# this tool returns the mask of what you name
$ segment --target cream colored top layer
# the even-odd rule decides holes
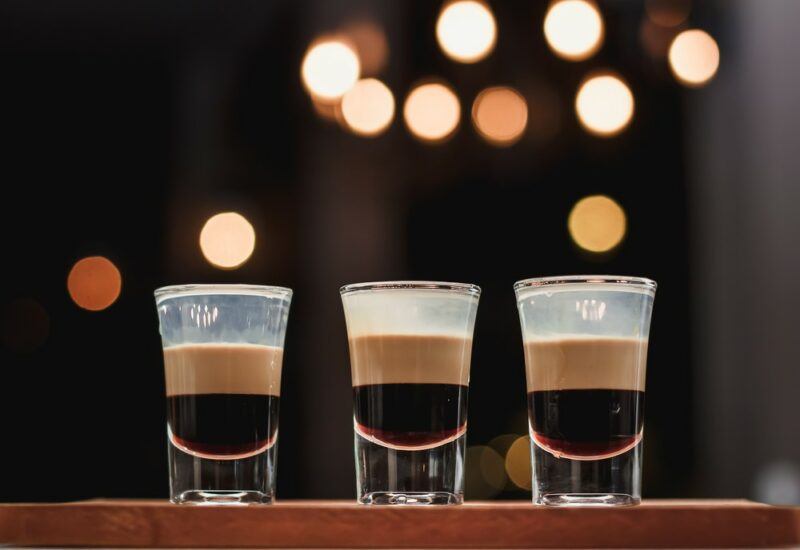
[[[453,336],[390,334],[353,337],[349,341],[353,386],[377,384],[402,383],[435,383],[468,385],[472,340]]]
[[[528,392],[569,389],[615,389],[644,391],[645,387],[647,340],[636,338],[576,338],[529,340],[525,342],[525,355]]]
[[[281,372],[283,352],[282,348],[250,344],[185,344],[164,349],[164,359],[167,396],[220,393],[225,394],[280,395]]]

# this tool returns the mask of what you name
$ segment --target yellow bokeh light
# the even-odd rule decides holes
[[[510,87],[495,87],[485,89],[477,96],[472,109],[472,121],[479,134],[492,144],[500,146],[507,146],[516,142],[522,135],[526,127],[528,118],[528,110],[526,102],[520,93]]]
[[[99,311],[105,309],[114,303],[120,295],[122,282],[120,271],[109,259],[101,256],[91,256],[82,259],[75,263],[69,273],[67,281],[68,291],[72,299],[79,307],[91,311]]]
[[[359,135],[370,137],[378,135],[385,131],[389,126],[394,116],[395,108],[395,103],[393,95],[389,88],[379,80],[372,78],[360,80],[342,97],[341,110],[343,119],[349,129]]]
[[[575,105],[576,112],[581,123],[586,130],[593,134],[604,137],[612,136],[622,131],[631,121],[634,110],[634,97],[628,85],[619,77],[609,74],[602,74],[587,79],[581,86],[576,96]]]
[[[319,100],[333,102],[340,98],[356,83],[360,75],[360,64],[359,59],[353,48],[341,40],[321,40],[312,45],[306,53],[302,63],[301,75],[306,89]]]
[[[584,60],[592,56],[601,46],[604,33],[604,26],[602,17],[598,9],[593,3],[586,0],[560,0],[552,5],[548,10],[544,22],[544,34],[548,44],[555,54],[567,60],[576,61]]]
[[[428,142],[441,142],[450,136],[456,129],[460,120],[460,103],[457,96],[448,86],[438,83],[430,83],[417,86],[409,94],[405,101],[403,113],[405,122],[410,132],[419,139]]]
[[[206,259],[214,266],[225,269],[234,269],[240,266],[249,259],[255,249],[255,231],[249,221],[240,214],[233,212],[223,212],[215,215],[208,219],[201,231],[199,241],[201,250]]]
[[[647,13],[648,19],[654,23],[663,27],[674,27],[682,24],[688,17],[691,7],[691,0],[646,0],[645,7]]]
[[[530,443],[528,436],[521,436],[514,441],[509,448],[506,454],[505,461],[505,468],[509,479],[518,487],[524,489],[530,489],[532,486],[532,471],[531,466]]]
[[[626,234],[627,221],[625,213],[621,206],[612,199],[603,195],[592,195],[579,200],[572,209],[568,218],[568,229],[571,237],[576,244],[585,250],[596,253],[606,252],[618,246]]]
[[[720,59],[720,52],[716,42],[705,30],[693,29],[682,32],[676,36],[670,47],[668,57],[671,70],[675,77],[683,84],[692,87],[702,86],[712,79],[718,70]]]
[[[464,63],[474,63],[486,57],[494,48],[497,32],[495,19],[489,7],[484,3],[473,0],[451,2],[445,6],[440,13],[436,26],[436,34],[439,45],[447,56],[456,61]]]
[[[504,489],[507,481],[503,457],[495,450],[487,446],[476,445],[468,447],[466,458],[466,472],[465,481],[467,497],[471,499],[484,499],[491,498]]]

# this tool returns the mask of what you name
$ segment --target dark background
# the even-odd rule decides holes
[[[526,434],[523,356],[512,284],[524,277],[576,273],[610,273],[652,277],[659,285],[651,334],[648,380],[644,492],[646,497],[741,496],[790,501],[799,493],[764,492],[758,480],[778,468],[778,489],[797,482],[797,445],[779,442],[796,437],[793,402],[760,419],[785,423],[760,439],[751,407],[775,394],[736,377],[761,365],[762,352],[736,354],[730,346],[759,327],[757,311],[788,306],[784,300],[752,301],[751,313],[731,316],[712,304],[756,295],[755,284],[705,285],[719,273],[761,271],[756,250],[773,258],[796,255],[794,247],[771,249],[757,217],[747,218],[747,206],[759,198],[787,205],[777,219],[794,220],[793,202],[781,187],[735,200],[735,182],[752,182],[730,165],[740,157],[762,158],[765,165],[793,158],[784,147],[750,149],[746,123],[731,128],[730,121],[770,99],[748,97],[746,83],[757,76],[737,73],[737,59],[750,68],[776,62],[787,78],[796,70],[785,47],[783,65],[760,50],[758,36],[780,40],[782,20],[799,22],[797,6],[782,2],[694,3],[687,26],[702,26],[716,37],[723,55],[719,74],[706,89],[688,90],[674,81],[664,59],[649,56],[639,39],[645,4],[636,0],[599,2],[607,26],[604,47],[590,60],[571,64],[552,56],[539,29],[548,3],[523,1],[491,2],[500,31],[495,53],[475,66],[454,64],[438,49],[433,30],[441,4],[427,1],[184,2],[8,1],[0,2],[0,132],[4,133],[2,184],[3,283],[0,298],[5,332],[45,326],[48,337],[32,351],[0,346],[3,378],[0,408],[3,432],[1,500],[65,500],[95,497],[166,497],[167,481],[162,361],[152,291],[160,285],[193,282],[240,282],[283,285],[295,289],[285,353],[278,488],[279,498],[351,498],[354,494],[349,375],[345,329],[337,288],[344,283],[405,278],[472,282],[483,288],[475,336],[469,411],[471,444],[486,444],[499,434]],[[388,132],[375,140],[356,137],[316,115],[298,77],[302,56],[311,40],[358,17],[375,20],[387,33],[391,55],[381,76],[400,103],[413,82],[433,74],[448,80],[462,100],[462,125],[452,140],[434,147],[414,140],[397,117]],[[508,150],[489,147],[469,125],[468,106],[480,88],[507,83],[525,92],[547,89],[555,99],[530,117],[555,121],[553,133],[543,136],[532,131]],[[632,125],[619,136],[601,140],[582,131],[571,108],[575,89],[590,69],[607,67],[624,74],[637,100]],[[615,197],[629,218],[625,241],[610,254],[588,255],[571,242],[565,218],[577,199],[596,192]],[[256,228],[257,244],[252,258],[237,271],[221,271],[205,262],[196,239],[208,216],[228,209],[243,213]],[[102,312],[76,308],[65,288],[67,273],[76,260],[99,253],[119,266],[124,284],[118,301]],[[780,387],[793,365],[789,354],[764,361],[784,365],[770,375]],[[711,318],[717,314],[749,324],[732,334]],[[799,184],[794,160],[773,180]],[[788,92],[779,98],[790,121],[799,109]],[[530,498],[510,483],[500,498]],[[798,228],[789,223],[775,233],[790,241]],[[45,313],[34,314],[18,300],[35,300]],[[758,3],[773,16],[749,20]],[[707,436],[712,433],[735,433],[719,444]],[[739,367],[713,351],[725,348]],[[727,191],[706,184],[715,180],[731,186]],[[769,272],[789,273],[779,260]]]

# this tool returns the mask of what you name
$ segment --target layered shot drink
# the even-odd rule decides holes
[[[473,285],[427,282],[399,282],[351,284],[341,289],[348,330],[353,389],[355,443],[358,501],[369,504],[450,504],[463,502],[463,475],[467,422],[467,395],[473,330],[480,289]]]
[[[274,498],[276,448],[284,336],[291,296],[290,289],[243,285],[187,285],[158,289],[156,295],[163,346],[167,404],[167,427],[171,501],[176,503],[213,504],[270,503]]]
[[[656,284],[648,279],[600,276],[596,277],[558,277],[521,281],[515,286],[524,342],[533,474],[533,498],[536,503],[552,505],[602,505],[637,504],[641,497],[641,467],[646,364],[650,320]]]

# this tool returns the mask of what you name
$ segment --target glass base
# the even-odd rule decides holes
[[[257,491],[186,491],[172,497],[171,501],[176,504],[194,505],[225,506],[242,506],[260,504],[271,504],[273,500],[271,495]]]
[[[564,494],[547,494],[541,495],[533,501],[536,504],[550,506],[571,507],[569,506],[584,507],[628,506],[640,504],[640,499],[631,495],[623,494],[572,493],[566,493]]]
[[[374,492],[363,495],[359,500],[360,504],[381,505],[407,505],[416,506],[463,504],[463,496],[447,492]]]

